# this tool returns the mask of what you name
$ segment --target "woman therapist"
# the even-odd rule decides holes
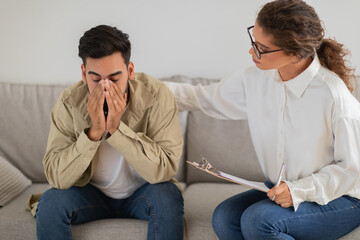
[[[346,66],[344,58],[348,53],[341,44],[331,39],[324,39],[324,30],[318,16],[312,7],[300,0],[275,0],[264,5],[258,14],[255,24],[247,29],[251,42],[250,54],[256,66],[240,71],[217,83],[207,86],[171,83],[167,84],[176,97],[180,110],[199,110],[212,117],[222,119],[248,119],[251,136],[259,162],[268,181],[275,185],[281,170],[282,165],[286,165],[281,184],[265,193],[255,190],[250,190],[227,199],[216,208],[213,215],[213,227],[219,238],[224,240],[241,239],[333,239],[341,237],[360,225],[360,104],[351,94],[356,82],[352,69]]]

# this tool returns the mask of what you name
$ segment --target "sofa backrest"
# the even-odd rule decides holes
[[[22,172],[27,177],[34,182],[47,182],[43,170],[42,161],[46,148],[48,135],[50,124],[50,112],[59,95],[66,86],[13,84],[9,83],[0,83],[0,101],[1,105],[0,124],[0,154]]]
[[[63,85],[47,85],[0,83],[0,155],[8,160],[34,182],[47,182],[43,172],[42,159],[45,153],[50,122],[50,112],[62,90],[67,86]],[[188,183],[209,181],[217,183],[221,180],[203,172],[184,162],[187,161],[200,161],[200,154],[207,158],[213,166],[224,172],[252,180],[265,180],[258,164],[249,133],[247,121],[216,120],[208,117],[197,110],[196,112],[179,112],[179,118],[185,141],[184,151],[177,176],[177,180]],[[202,79],[198,78],[194,79],[182,76],[175,76],[170,78],[164,78],[163,81],[185,82],[195,84],[199,83],[204,85],[212,83],[217,80]],[[353,93],[360,102],[360,87]]]

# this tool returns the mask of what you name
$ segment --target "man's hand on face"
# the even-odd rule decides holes
[[[102,136],[106,129],[106,123],[105,116],[103,111],[103,107],[105,99],[105,89],[104,82],[100,81],[89,95],[87,105],[87,110],[90,117],[92,123],[91,127],[87,133],[88,138],[93,141],[97,141],[101,139]]]
[[[108,106],[109,109],[108,114],[106,121],[106,129],[111,135],[118,129],[120,122],[122,116],[126,107],[127,99],[127,93],[123,94],[118,86],[111,81],[107,79],[104,80],[105,91],[105,95]]]

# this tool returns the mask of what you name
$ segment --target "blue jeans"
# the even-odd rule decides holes
[[[214,229],[217,235],[221,240],[244,239],[254,240],[261,239],[280,239],[287,240],[294,239],[299,240],[304,239],[309,240],[314,239],[318,240],[331,239],[335,239],[341,237],[360,225],[360,200],[348,196],[344,196],[334,200],[325,205],[321,205],[311,202],[302,202],[295,213],[293,207],[287,208],[283,208],[270,200],[264,192],[253,190],[249,191],[236,195],[224,201],[215,209],[212,220]]]
[[[50,235],[52,240],[60,239],[63,240],[72,239],[71,229],[71,225],[76,224],[81,224],[100,219],[111,218],[134,218],[148,221],[148,239],[183,239],[184,223],[183,216],[184,212],[183,197],[176,185],[170,182],[155,184],[145,184],[141,187],[131,196],[125,199],[114,199],[107,196],[90,184],[83,187],[72,187],[66,190],[52,189],[47,190],[39,200],[38,209],[36,214],[37,224],[37,236],[39,240],[48,239]]]

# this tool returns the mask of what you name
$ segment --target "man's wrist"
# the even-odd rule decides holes
[[[86,134],[91,141],[99,141],[101,138],[103,134],[101,131],[95,130],[91,127],[87,132]]]
[[[118,129],[121,123],[121,120],[118,125],[117,126],[117,127],[107,129],[107,131],[108,131],[110,135],[114,134]]]
[[[117,128],[113,129],[109,129],[108,131],[110,135],[114,134],[117,130]]]

